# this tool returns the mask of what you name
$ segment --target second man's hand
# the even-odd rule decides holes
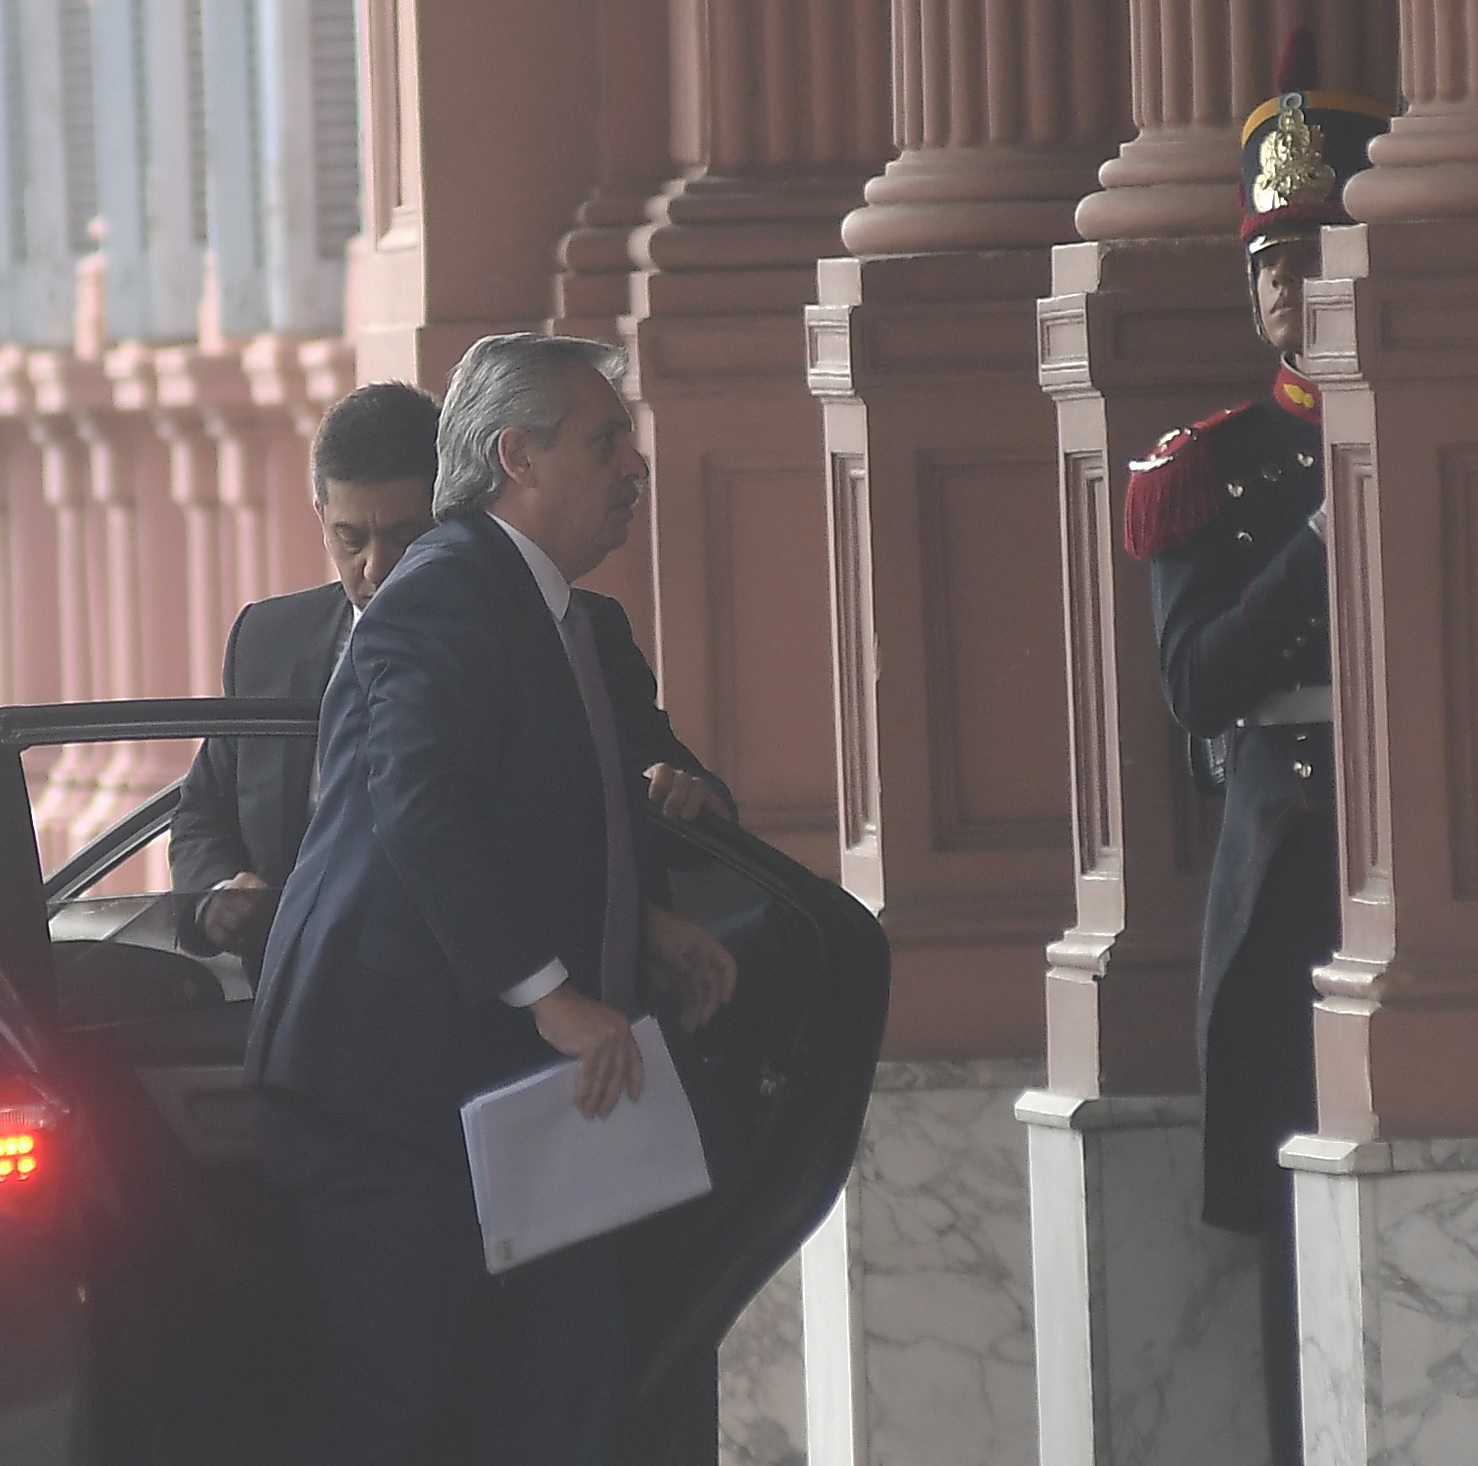
[[[664,815],[691,821],[707,807],[726,819],[732,818],[731,812],[721,795],[702,777],[665,762],[650,767],[644,772],[649,781],[648,793],[651,802],[660,806]]]
[[[204,897],[198,919],[200,929],[216,950],[243,955],[252,927],[266,914],[270,914],[271,895],[265,881],[253,871],[243,871]]]
[[[574,1103],[587,1118],[604,1117],[614,1109],[624,1091],[634,1101],[640,1096],[644,1077],[641,1055],[627,1018],[615,1008],[581,994],[567,981],[531,1004],[538,1033],[557,1051],[580,1062]]]

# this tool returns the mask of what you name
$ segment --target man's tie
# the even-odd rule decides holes
[[[636,970],[639,899],[633,839],[616,727],[588,613],[573,592],[563,620],[599,761],[604,798],[606,838],[606,904],[603,934],[601,972],[602,1000],[630,1016],[636,1013]]]

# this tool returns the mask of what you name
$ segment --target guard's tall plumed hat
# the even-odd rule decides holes
[[[1343,187],[1351,176],[1369,166],[1366,149],[1371,139],[1389,128],[1390,112],[1383,104],[1362,95],[1318,90],[1315,38],[1307,25],[1299,25],[1287,37],[1276,76],[1278,94],[1259,105],[1248,117],[1242,131],[1241,192],[1244,215],[1240,235],[1250,257],[1275,243],[1316,234],[1321,225],[1353,222],[1342,206]]]

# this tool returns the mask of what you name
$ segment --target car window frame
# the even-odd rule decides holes
[[[81,892],[161,830],[179,797],[177,783],[146,801],[147,819],[137,809],[96,837],[48,877],[42,871],[30,792],[22,760],[29,749],[87,743],[198,739],[214,737],[314,737],[318,730],[318,703],[311,699],[265,699],[216,697],[31,705],[0,708],[0,917],[0,970],[33,1016],[49,1026],[59,1015],[48,921],[53,902]],[[129,842],[134,842],[113,861],[109,856]],[[147,827],[150,834],[137,839],[139,829]]]

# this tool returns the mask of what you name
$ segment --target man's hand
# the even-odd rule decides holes
[[[731,812],[720,794],[703,778],[668,763],[658,763],[644,771],[649,780],[649,799],[660,806],[664,815],[691,821],[705,808],[711,809],[724,818],[731,818]]]
[[[272,894],[265,881],[253,871],[241,871],[224,886],[206,895],[201,905],[198,924],[205,937],[216,949],[242,955],[247,947],[257,925],[271,912]]]
[[[733,995],[737,979],[737,966],[731,952],[702,927],[660,907],[648,905],[648,941],[651,975],[654,985],[678,1001],[682,1026],[690,1033],[709,1021]]]
[[[587,1118],[608,1116],[624,1092],[636,1101],[644,1084],[641,1054],[626,1017],[614,1008],[583,995],[567,981],[530,1005],[539,1034],[557,1051],[580,1062],[574,1103]]]

